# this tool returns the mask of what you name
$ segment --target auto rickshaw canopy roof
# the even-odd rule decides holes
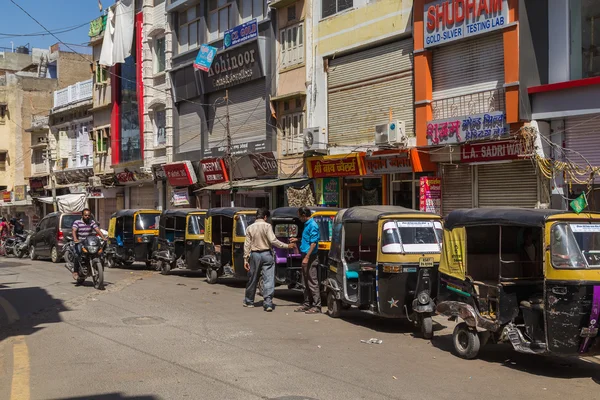
[[[512,207],[500,207],[498,208],[488,208],[458,209],[452,211],[446,216],[444,226],[447,229],[451,230],[457,227],[463,227],[489,225],[507,225],[518,226],[543,227],[550,217],[562,214],[574,214],[570,211],[546,209],[528,209]],[[593,214],[595,218],[600,217],[600,214]]]
[[[255,208],[233,207],[222,207],[220,208],[212,208],[207,211],[206,217],[219,216],[223,216],[232,218],[236,215],[234,214],[245,211],[252,211],[256,212],[258,210]]]
[[[111,219],[113,218],[128,217],[132,217],[137,213],[142,212],[146,213],[150,213],[154,212],[160,214],[160,210],[146,209],[124,209],[116,212],[111,215]]]
[[[207,212],[208,211],[204,209],[188,208],[183,208],[179,209],[172,209],[166,210],[162,212],[161,217],[185,217],[190,214],[195,213]]]
[[[409,214],[423,216],[429,216],[435,219],[440,219],[441,217],[433,213],[429,213],[397,206],[385,206],[357,206],[346,209],[342,216],[342,222],[376,222],[380,219],[387,216]]]
[[[298,207],[282,207],[274,209],[271,213],[271,219],[281,219],[298,218]],[[308,206],[312,214],[318,211],[332,211],[336,212],[339,211],[339,208],[328,207]]]

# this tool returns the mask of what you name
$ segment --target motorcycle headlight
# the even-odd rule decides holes
[[[89,252],[92,253],[97,253],[99,248],[98,246],[89,246],[88,249]]]
[[[425,292],[427,291],[423,291],[419,293],[417,297],[419,303],[423,305],[425,305],[429,303],[430,302],[430,298],[429,293]]]

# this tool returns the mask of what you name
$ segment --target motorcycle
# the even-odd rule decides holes
[[[81,254],[79,258],[79,263],[77,283],[82,284],[89,277],[91,277],[95,288],[99,290],[104,290],[104,268],[105,264],[104,253],[106,242],[95,236],[87,236],[81,243]],[[72,239],[72,237],[67,237],[67,242],[63,247],[63,251],[65,262],[65,266],[72,274],[77,260],[77,252],[76,248],[77,244]]]
[[[31,231],[27,231],[22,234],[16,234],[6,239],[4,245],[4,255],[7,256],[12,254],[17,257],[21,258],[27,254],[29,239],[31,235]]]

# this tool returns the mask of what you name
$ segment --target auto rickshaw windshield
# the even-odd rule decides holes
[[[241,237],[245,236],[248,226],[252,224],[256,219],[255,215],[242,214],[238,214],[239,219],[238,217],[236,224],[236,236]]]
[[[159,228],[160,213],[139,213],[136,217],[136,230],[155,230]]]
[[[275,225],[274,230],[277,238],[296,238],[298,235],[298,225],[291,223],[280,223]]]
[[[390,220],[385,222],[383,226],[382,245],[382,253],[439,253],[441,250],[441,242],[437,231],[441,229],[441,225],[438,221]]]
[[[332,216],[317,216],[313,217],[319,228],[320,232],[320,242],[332,242],[332,232],[335,216],[331,215]]]
[[[553,226],[551,240],[552,263],[555,268],[562,269],[567,268],[571,269],[600,268],[600,224],[559,223]]]
[[[188,234],[196,235],[200,235],[205,233],[205,216],[203,215],[191,215],[189,219],[188,230]]]

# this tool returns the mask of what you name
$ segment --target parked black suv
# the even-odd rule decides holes
[[[61,252],[64,242],[64,236],[72,234],[72,226],[75,221],[81,218],[81,212],[69,213],[55,212],[47,215],[41,220],[37,226],[35,231],[30,240],[29,256],[33,260],[39,258],[50,258],[52,262],[56,263],[60,262],[63,256]]]

